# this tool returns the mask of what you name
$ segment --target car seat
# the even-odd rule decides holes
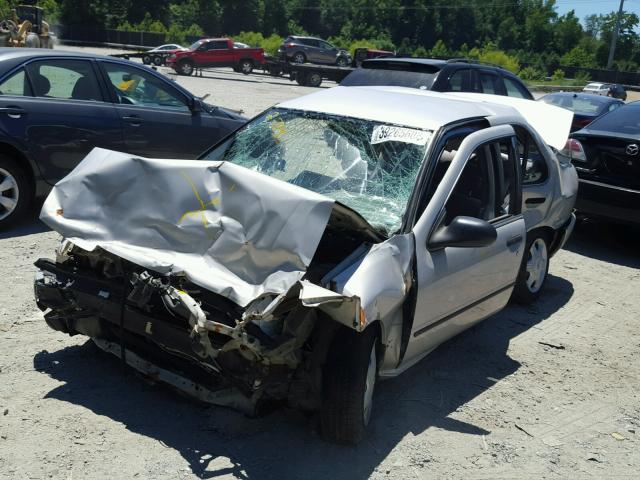
[[[101,100],[101,96],[99,92],[96,88],[95,83],[91,81],[88,77],[83,76],[78,79],[75,84],[71,94],[71,99],[82,100]]]
[[[33,92],[35,96],[40,97],[47,97],[51,87],[50,81],[46,77],[39,73],[35,73],[37,74],[31,75],[31,80],[34,92]]]

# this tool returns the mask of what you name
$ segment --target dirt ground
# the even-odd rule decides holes
[[[512,306],[445,344],[400,377],[377,384],[372,425],[367,439],[356,448],[325,444],[317,435],[314,419],[286,409],[254,420],[227,409],[203,406],[164,388],[149,384],[80,336],[72,338],[47,328],[33,300],[34,261],[41,256],[52,257],[58,238],[34,217],[11,231],[0,233],[0,479],[154,479],[229,478],[255,479],[376,478],[636,478],[640,477],[640,231],[590,221],[579,226],[565,249],[552,259],[548,283],[540,301],[531,307]],[[211,93],[210,102],[244,110],[251,116],[276,101],[314,91],[282,80],[244,76],[221,70],[204,78],[178,79],[197,94]]]

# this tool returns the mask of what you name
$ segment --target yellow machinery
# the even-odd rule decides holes
[[[12,19],[7,19],[0,22],[0,46],[15,47],[40,48],[53,48],[54,40],[53,36],[49,30],[49,24],[43,20],[44,12],[43,8],[32,5],[18,5],[12,12]]]

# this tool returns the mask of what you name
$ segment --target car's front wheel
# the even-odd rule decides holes
[[[4,155],[0,155],[0,229],[8,227],[25,216],[30,206],[33,199],[33,190],[31,182],[28,175],[15,160]]]
[[[329,352],[323,373],[323,403],[320,413],[320,424],[322,436],[329,441],[345,444],[355,444],[361,441],[371,418],[374,388],[377,376],[377,348],[378,330],[375,326],[371,326],[361,333],[346,329],[338,331],[333,345]]]
[[[194,66],[193,62],[189,61],[182,61],[179,65],[178,71],[180,74],[188,76],[192,75],[192,74],[194,70]]]
[[[240,72],[246,75],[251,74],[253,70],[253,62],[250,60],[242,60],[240,63],[239,68],[240,66]]]
[[[348,66],[349,62],[348,59],[342,56],[340,57],[338,57],[336,61],[336,65],[339,67],[344,67]]]
[[[528,240],[523,259],[514,290],[513,297],[518,303],[527,304],[534,302],[539,297],[545,283],[548,274],[549,262],[549,241],[547,236],[542,233],[534,233]]]

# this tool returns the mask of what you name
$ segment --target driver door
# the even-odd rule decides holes
[[[414,229],[416,240],[416,262],[418,289],[414,320],[404,362],[415,361],[444,341],[504,307],[509,299],[516,280],[524,252],[526,236],[525,222],[521,213],[521,199],[520,168],[515,150],[514,131],[511,126],[499,126],[478,131],[466,137],[456,152],[442,152],[438,163],[450,161],[449,166],[439,164],[437,170],[445,172],[432,198]],[[459,247],[429,248],[429,241],[434,232],[445,227],[457,216],[472,217],[486,221],[496,229],[496,240],[485,247]]]

